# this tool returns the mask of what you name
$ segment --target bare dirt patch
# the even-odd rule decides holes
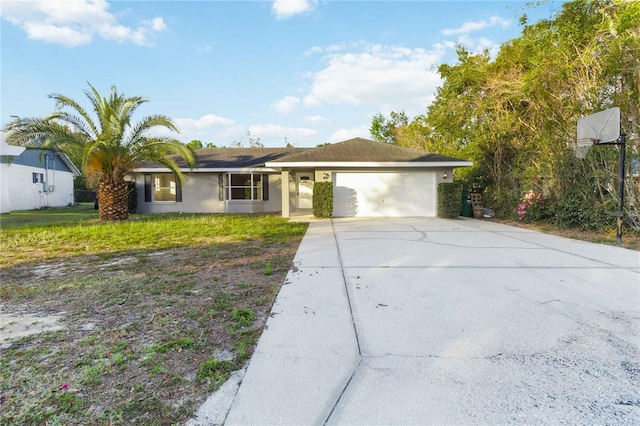
[[[282,242],[256,240],[214,245],[200,248],[183,248],[104,259],[94,256],[67,262],[15,267],[1,271],[2,338],[8,337],[1,350],[0,424],[56,423],[67,424],[174,424],[186,421],[211,392],[224,382],[231,372],[242,367],[249,358],[261,333],[274,299],[287,273],[301,237]],[[30,320],[34,334],[15,335],[18,322],[27,326]],[[45,324],[59,328],[46,331]],[[37,330],[35,322],[44,327]]]

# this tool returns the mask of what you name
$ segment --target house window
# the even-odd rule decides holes
[[[44,183],[44,175],[41,173],[32,173],[32,179],[33,183]]]
[[[240,200],[257,201],[268,200],[268,180],[266,175],[250,173],[246,174],[234,173],[226,173],[223,178],[223,191],[221,195],[221,199],[228,200]]]
[[[182,200],[181,188],[177,179],[174,174],[165,173],[161,174],[145,175],[145,202],[181,202]]]

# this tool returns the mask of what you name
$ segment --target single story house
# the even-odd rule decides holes
[[[437,216],[437,183],[453,180],[453,168],[471,166],[472,162],[360,138],[354,138],[343,142],[312,148],[208,148],[196,151],[198,167],[191,170],[178,161],[185,176],[184,188],[179,186],[174,175],[161,165],[141,162],[129,177],[138,184],[138,211],[142,213],[169,212],[187,212],[248,213],[281,212],[283,217],[288,217],[293,213],[311,213],[313,184],[317,181],[331,181],[334,188],[334,217],[372,217]]]
[[[82,174],[65,154],[47,150],[31,149],[6,144],[3,138],[0,138],[0,213],[8,213],[12,211],[30,210],[48,207],[63,207],[74,203],[74,178]]]

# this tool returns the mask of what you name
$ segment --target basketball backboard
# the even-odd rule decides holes
[[[577,133],[577,140],[578,146],[596,143],[601,144],[617,141],[620,136],[620,107],[615,107],[596,113],[582,117],[578,120]]]

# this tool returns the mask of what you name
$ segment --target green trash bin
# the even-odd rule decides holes
[[[471,197],[470,194],[463,194],[462,197],[462,206],[460,215],[464,217],[473,217],[473,213]]]

